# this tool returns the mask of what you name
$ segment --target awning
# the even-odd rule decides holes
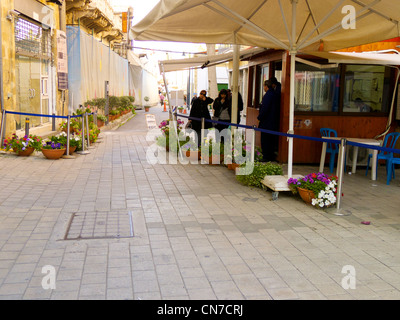
[[[364,52],[366,53],[346,52],[309,52],[311,55],[322,58],[327,59],[331,63],[361,64],[388,65],[400,66],[400,54],[392,53],[372,53]]]
[[[182,70],[186,70],[192,68],[202,68],[216,65],[233,60],[233,52],[228,52],[230,53],[212,55],[208,55],[190,58],[185,59],[165,60],[159,62],[160,68],[160,72],[169,72]],[[244,59],[262,52],[266,50],[262,48],[252,48],[240,51],[240,59]]]

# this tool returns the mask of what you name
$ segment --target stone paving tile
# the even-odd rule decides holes
[[[386,186],[384,167],[379,168],[377,181],[371,182],[361,170],[354,175],[345,175],[343,206],[352,215],[340,216],[308,206],[288,193],[280,193],[278,201],[272,201],[271,192],[239,185],[232,172],[221,166],[169,164],[149,164],[146,159],[146,151],[151,142],[145,140],[144,112],[139,112],[135,118],[117,130],[102,132],[101,142],[95,144],[88,155],[79,155],[73,160],[48,161],[38,154],[24,159],[8,154],[0,154],[0,259],[0,299],[108,299],[163,299],[167,300],[190,299],[335,300],[400,299],[400,228],[398,179]],[[109,239],[63,240],[72,214],[95,213],[96,218],[108,214],[125,215],[132,212],[134,237]],[[56,290],[42,289],[42,268],[46,265],[54,266],[56,273]],[[345,275],[341,269],[346,265],[353,265],[356,271],[356,289],[344,289],[340,283]],[[89,215],[86,222],[95,227],[115,226],[116,220],[108,219],[103,225]],[[317,169],[311,166],[295,166],[296,173],[306,174]],[[161,109],[154,108],[157,121],[165,119]],[[372,221],[369,226],[360,224],[362,220]]]

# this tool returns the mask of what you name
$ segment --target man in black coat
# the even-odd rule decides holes
[[[241,120],[241,111],[243,111],[243,100],[241,95],[239,91],[238,94],[238,101],[237,118],[237,124],[240,124]],[[227,89],[229,98],[232,102],[232,93],[231,89]]]
[[[211,120],[211,118],[208,106],[209,104],[213,103],[213,99],[206,96],[207,91],[203,90],[200,93],[198,98],[193,101],[192,107],[190,111],[189,117],[203,118]],[[201,144],[201,120],[188,120],[191,122],[193,130],[196,131],[199,145]],[[213,123],[206,121],[205,124],[205,129],[211,128]]]
[[[273,84],[271,80],[266,80],[264,83],[264,89],[266,93],[263,97],[261,105],[257,119],[259,120],[259,128],[274,131],[279,131],[279,123],[280,109],[278,96],[273,87]],[[275,161],[275,151],[277,144],[278,139],[278,135],[261,132],[261,145],[263,156],[263,161],[266,162],[271,161]]]

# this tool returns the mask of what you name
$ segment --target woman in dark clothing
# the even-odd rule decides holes
[[[218,97],[215,100],[213,105],[214,113],[214,120],[216,120],[224,122],[231,122],[231,101],[228,96],[228,93],[226,89],[222,89],[219,93]],[[217,124],[216,123],[215,128],[220,132],[225,129],[226,129],[230,126],[229,125],[221,124]]]
[[[189,117],[203,118],[211,120],[210,114],[209,112],[208,105],[212,103],[214,100],[206,96],[206,91],[202,90],[198,98],[194,100],[193,105],[190,111]],[[188,121],[190,121],[192,125],[192,130],[196,131],[198,140],[198,145],[201,145],[201,120],[192,120],[192,119]],[[212,127],[212,123],[205,120],[205,129]]]

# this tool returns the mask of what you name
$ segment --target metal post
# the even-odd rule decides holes
[[[25,124],[25,135],[28,136],[29,136],[29,121],[30,121],[28,117],[26,117]]]
[[[255,155],[255,149],[256,133],[256,129],[255,131],[256,126],[254,125],[253,124],[252,134],[253,132],[252,136],[251,147],[251,162],[254,163]]]
[[[337,186],[336,190],[337,190],[336,208],[335,215],[349,215],[352,213],[347,210],[347,212],[346,213],[342,212],[341,206],[342,186],[343,179],[344,175],[345,153],[345,152],[347,141],[345,138],[341,138],[341,143],[339,147],[338,162],[338,179]]]
[[[89,113],[85,112],[86,129],[87,141],[87,146],[89,150],[90,144],[90,138],[89,127],[88,114]]]
[[[55,113],[51,114],[53,115],[52,120],[52,131],[56,131],[56,124],[55,117]]]
[[[105,115],[107,119],[106,120],[106,126],[109,122],[109,81],[105,81],[105,100],[106,98],[105,107]]]
[[[82,114],[81,121],[81,127],[82,143],[82,151],[85,151],[85,127],[84,114]]]
[[[201,117],[201,133],[200,137],[201,139],[201,144],[203,144],[204,138],[205,121],[205,120],[204,116],[202,119]]]
[[[68,115],[67,120],[67,148],[66,152],[67,150],[67,155],[69,155],[70,143],[70,115]]]
[[[204,163],[206,163],[203,158],[204,158],[208,158],[205,156],[209,154],[208,153],[209,151],[207,149],[207,153],[206,155],[205,152],[206,152],[204,147],[203,149],[204,144],[204,135],[205,123],[205,119],[203,116],[201,119],[201,124],[200,141],[202,160],[201,162]],[[204,157],[203,156],[203,151],[204,149]]]
[[[85,125],[84,114],[82,114],[81,117],[81,126],[82,142],[82,151],[79,151],[75,153],[82,154],[89,154],[90,152],[85,150]]]
[[[68,115],[67,118],[67,139],[66,154],[61,158],[68,159],[74,159],[77,157],[70,155],[70,115]]]
[[[0,145],[2,149],[4,145],[5,134],[6,130],[6,111],[4,108],[2,111],[2,117],[0,131],[0,137],[1,141]]]

